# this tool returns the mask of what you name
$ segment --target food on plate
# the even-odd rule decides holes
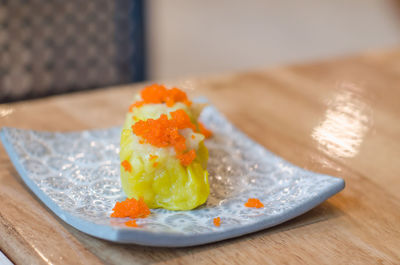
[[[126,222],[125,221],[125,225],[129,227],[138,227],[138,223],[137,225],[136,220],[130,220]]]
[[[113,209],[113,213],[109,216],[114,217],[123,218],[127,217],[134,218],[143,218],[147,217],[150,213],[150,211],[148,207],[145,203],[142,197],[137,200],[134,198],[129,199],[128,197],[125,201],[120,202],[116,202],[116,203]]]
[[[221,218],[219,217],[217,217],[213,219],[213,222],[216,227],[219,227],[221,223]]]
[[[136,97],[127,114],[121,135],[120,150],[121,172],[121,181],[123,189],[128,198],[144,198],[144,202],[151,208],[163,208],[171,210],[190,210],[206,202],[209,192],[208,174],[207,169],[208,151],[204,143],[204,139],[211,136],[211,132],[197,121],[204,105],[193,103],[189,100],[185,92],[177,88],[169,89],[162,85],[155,84],[144,88]]]
[[[246,207],[253,208],[261,208],[265,206],[263,204],[259,199],[255,198],[249,198],[247,202],[244,204]]]

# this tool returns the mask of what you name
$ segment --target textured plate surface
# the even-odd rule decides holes
[[[84,232],[97,237],[117,242],[169,247],[198,245],[234,237],[274,226],[297,216],[311,209],[344,188],[344,183],[342,179],[307,171],[291,164],[270,152],[250,139],[231,124],[213,107],[208,107],[203,111],[201,119],[214,133],[214,137],[206,141],[210,153],[209,166],[211,193],[206,204],[192,211],[170,211],[156,208],[148,218],[136,220],[141,228],[128,228],[123,223],[129,219],[109,218],[111,210],[116,201],[125,199],[119,180],[119,150],[120,128],[66,133],[39,132],[12,128],[2,128],[1,139],[15,167],[28,187],[57,215],[67,223]],[[266,207],[259,209],[244,208],[244,203],[251,197],[259,198]],[[221,226],[216,228],[213,224],[213,217],[221,217]]]

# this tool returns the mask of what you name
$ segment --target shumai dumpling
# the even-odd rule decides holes
[[[136,101],[129,108],[121,135],[120,149],[121,171],[121,180],[123,189],[128,198],[137,198],[143,197],[146,204],[151,208],[163,208],[171,210],[190,210],[206,202],[209,194],[209,188],[207,166],[208,152],[203,140],[211,134],[197,119],[202,109],[202,105],[193,103],[188,100],[186,93],[176,88],[168,89],[161,85],[154,84],[143,89],[140,94],[136,96]]]

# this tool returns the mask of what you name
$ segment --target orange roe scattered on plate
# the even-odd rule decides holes
[[[175,111],[170,113],[171,117],[169,120],[167,114],[163,114],[157,119],[148,119],[144,121],[139,121],[132,125],[132,130],[135,135],[142,137],[139,141],[139,143],[148,143],[159,148],[172,146],[176,153],[182,164],[187,166],[193,161],[196,156],[194,149],[184,153],[187,149],[185,137],[179,133],[179,130],[187,128],[195,129],[195,127],[187,113],[182,108]]]
[[[191,138],[194,139],[195,139],[195,135],[191,135]]]
[[[129,227],[138,227],[138,223],[137,225],[136,220],[132,220],[125,222],[125,225]]]
[[[219,227],[220,225],[221,220],[220,217],[217,217],[213,219],[213,222],[216,227]]]
[[[134,107],[140,107],[145,104],[155,104],[166,103],[167,107],[172,107],[176,102],[181,102],[189,106],[193,103],[188,99],[187,94],[183,91],[177,88],[167,89],[164,85],[154,84],[144,88],[141,92],[141,96],[142,100],[134,103],[129,107],[129,111],[132,112]]]
[[[255,198],[249,198],[247,202],[244,204],[246,207],[253,208],[260,208],[264,207],[263,203],[261,203],[259,199]]]
[[[157,167],[159,163],[158,162],[154,162],[153,165],[153,167]]]
[[[180,161],[182,165],[186,166],[190,165],[195,158],[196,156],[196,154],[194,150],[191,150],[185,153],[179,154],[178,153],[177,157]]]
[[[145,218],[151,213],[148,207],[145,203],[143,197],[140,197],[138,201],[134,198],[130,199],[128,198],[124,201],[120,202],[116,202],[116,203],[113,209],[113,213],[109,216],[113,217],[122,218],[128,217],[135,218]]]
[[[158,158],[158,157],[159,156],[155,155],[150,154],[149,161],[151,161]]]
[[[199,122],[198,121],[199,126],[199,130],[201,134],[202,134],[206,137],[204,138],[210,138],[212,136],[212,132],[205,127],[203,123]]]
[[[125,171],[132,172],[132,167],[129,161],[125,160],[122,162],[121,163],[121,164]]]

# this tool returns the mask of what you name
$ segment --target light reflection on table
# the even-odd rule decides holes
[[[325,153],[331,156],[347,158],[353,157],[357,154],[365,136],[372,124],[372,111],[362,94],[362,87],[352,83],[344,82],[339,85],[337,93],[328,104],[324,119],[320,124],[313,129],[312,133],[312,137],[319,143],[318,148]]]

